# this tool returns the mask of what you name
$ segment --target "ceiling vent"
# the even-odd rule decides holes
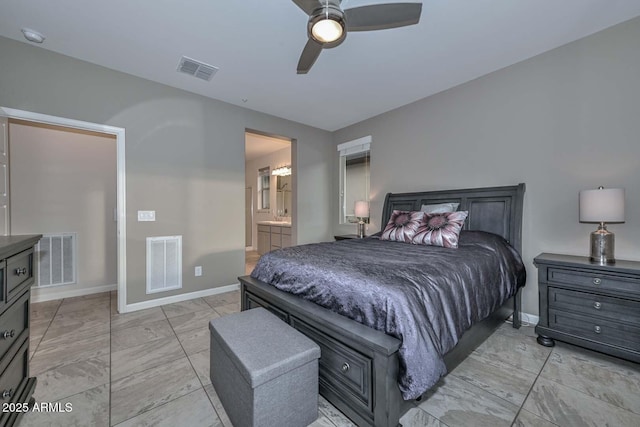
[[[177,69],[177,71],[188,74],[195,77],[206,81],[210,81],[214,74],[218,71],[217,67],[194,60],[190,58],[183,56],[181,59]]]

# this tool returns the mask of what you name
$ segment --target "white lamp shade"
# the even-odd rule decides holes
[[[369,216],[369,205],[367,201],[356,201],[354,210],[355,212],[355,216],[359,218],[368,218]]]
[[[602,189],[586,190],[580,191],[579,195],[580,217],[580,222],[603,222],[607,223],[614,222],[625,222],[625,189]]]

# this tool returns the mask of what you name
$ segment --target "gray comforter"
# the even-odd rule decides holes
[[[490,233],[462,231],[457,249],[384,241],[375,238],[357,239],[297,246],[269,252],[261,257],[251,276],[284,291],[301,297],[363,324],[384,332],[401,340],[399,387],[405,400],[414,399],[433,386],[447,371],[442,357],[456,345],[463,332],[476,322],[485,318],[525,284],[525,269],[517,252],[500,237]]]

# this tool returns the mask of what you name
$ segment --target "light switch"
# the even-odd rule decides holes
[[[138,221],[155,221],[155,211],[151,210],[152,211],[143,211],[139,210],[138,213]]]
[[[195,276],[202,276],[202,266],[196,266],[195,269]]]

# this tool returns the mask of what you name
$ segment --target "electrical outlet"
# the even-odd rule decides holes
[[[202,266],[196,266],[195,269],[195,275],[196,277],[201,276],[202,276]]]

